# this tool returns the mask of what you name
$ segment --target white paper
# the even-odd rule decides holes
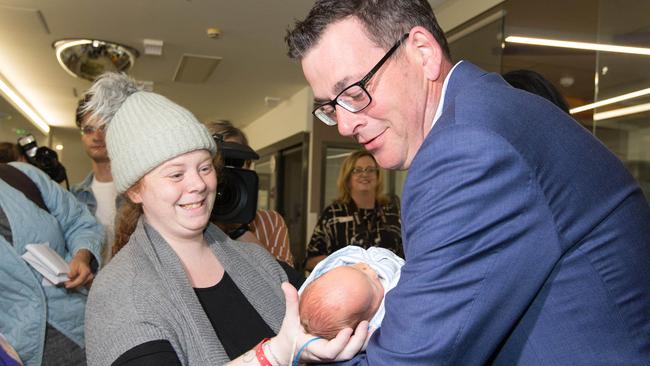
[[[57,285],[68,280],[69,265],[65,261],[57,252],[50,248],[48,244],[30,244],[26,245],[26,251],[22,256],[24,260],[40,273],[49,281],[56,285]]]

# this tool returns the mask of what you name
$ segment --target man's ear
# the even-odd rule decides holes
[[[409,41],[416,52],[415,54],[416,60],[422,68],[423,74],[428,80],[435,81],[439,79],[441,75],[442,63],[444,57],[440,46],[431,33],[423,27],[418,26],[411,29],[410,34]]]
[[[142,203],[142,200],[141,195],[140,195],[138,190],[134,189],[130,189],[126,191],[126,194],[130,200],[134,203],[138,204]]]

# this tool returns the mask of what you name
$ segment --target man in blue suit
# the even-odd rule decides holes
[[[329,125],[337,125],[341,135],[351,136],[372,153],[383,168],[409,169],[402,200],[402,228],[406,261],[398,285],[385,297],[386,314],[381,327],[373,333],[365,352],[350,360],[351,364],[390,365],[616,365],[649,365],[650,357],[650,209],[639,188],[620,161],[574,120],[543,98],[510,87],[500,76],[486,72],[467,62],[452,64],[445,39],[426,0],[318,0],[305,20],[299,22],[287,35],[290,56],[299,60],[317,101],[314,115]]]

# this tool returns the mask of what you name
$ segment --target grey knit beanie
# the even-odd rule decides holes
[[[188,152],[204,149],[209,151],[213,157],[216,153],[217,147],[207,128],[196,119],[192,113],[161,95],[140,90],[132,79],[123,74],[108,73],[101,76],[88,91],[92,96],[86,108],[89,116],[89,124],[97,126],[107,123],[106,141],[113,179],[118,192],[123,193],[147,173],[166,161]]]

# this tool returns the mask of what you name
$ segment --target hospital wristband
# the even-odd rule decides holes
[[[269,338],[264,338],[255,348],[255,354],[260,366],[279,366],[279,364],[277,365],[273,365],[266,356],[264,350],[264,345],[271,339]]]

